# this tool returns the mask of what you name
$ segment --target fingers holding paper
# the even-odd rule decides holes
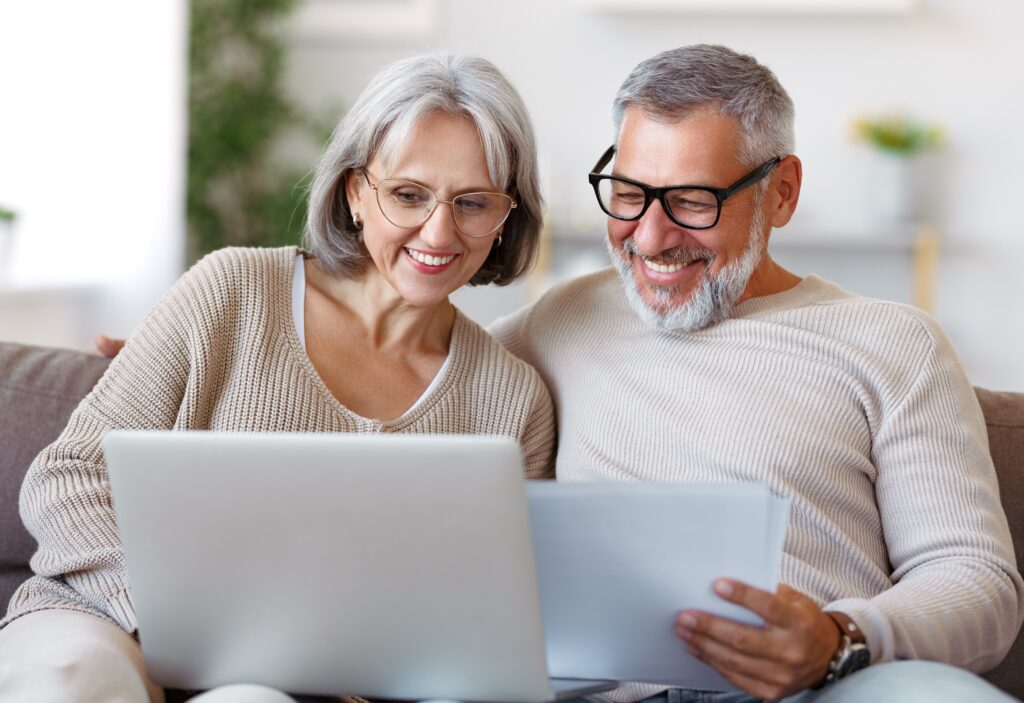
[[[832,620],[808,597],[784,584],[774,594],[730,579],[719,579],[713,584],[716,594],[759,615],[765,624],[761,626],[744,624],[701,611],[683,610],[677,618],[676,633],[686,642],[691,653],[715,669],[732,683],[752,695],[767,700],[777,700],[820,683],[826,675],[829,662],[839,645],[839,632]]]

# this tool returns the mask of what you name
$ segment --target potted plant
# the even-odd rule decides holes
[[[895,225],[919,222],[923,218],[922,203],[929,184],[929,175],[920,165],[920,156],[939,147],[944,141],[944,131],[937,125],[921,121],[901,113],[889,113],[871,117],[861,117],[853,122],[854,139],[870,147],[872,157],[869,169],[865,201],[875,219],[882,224]]]

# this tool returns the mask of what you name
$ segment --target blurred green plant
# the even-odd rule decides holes
[[[189,117],[187,183],[188,254],[190,263],[206,253],[225,246],[273,246],[298,243],[305,215],[308,163],[300,167],[279,156],[281,142],[289,136],[318,139],[318,149],[330,130],[290,102],[283,89],[286,20],[298,4],[298,0],[192,0],[190,20]]]
[[[9,223],[13,222],[16,218],[16,212],[3,206],[0,206],[0,222],[4,222]]]
[[[865,117],[855,120],[853,125],[854,135],[857,140],[865,142],[881,151],[892,154],[909,156],[941,145],[944,139],[943,130],[938,125],[924,123],[901,114],[894,113],[875,117]]]

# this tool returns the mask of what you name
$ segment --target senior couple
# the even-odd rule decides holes
[[[773,594],[724,578],[712,584],[716,594],[762,616],[761,628],[685,609],[671,623],[684,646],[744,692],[718,694],[628,682],[610,695],[615,701],[741,701],[1010,700],[977,676],[1004,657],[1024,619],[1024,597],[978,404],[952,347],[935,321],[914,308],[857,297],[816,276],[799,277],[776,264],[765,249],[772,229],[786,225],[797,207],[803,175],[794,145],[792,101],[768,68],[729,49],[701,44],[662,53],[636,66],[614,99],[615,140],[589,175],[598,205],[608,216],[608,246],[613,268],[561,284],[533,305],[483,331],[448,303],[449,295],[465,284],[507,283],[526,271],[535,255],[542,215],[531,124],[518,94],[491,64],[476,58],[431,56],[400,61],[377,75],[338,126],[316,170],[303,249],[229,249],[209,255],[182,278],[134,333],[58,439],[33,462],[22,490],[21,513],[40,546],[31,563],[36,573],[14,596],[0,631],[0,701],[163,701],[142,665],[100,447],[103,434],[116,427],[269,431],[484,433],[512,436],[522,444],[527,476],[568,480],[762,481],[793,504],[779,589]],[[290,701],[278,691],[224,688],[203,693],[194,701]]]

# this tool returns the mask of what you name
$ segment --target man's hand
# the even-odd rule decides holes
[[[125,340],[110,338],[101,334],[97,334],[94,339],[96,350],[99,355],[108,358],[113,358],[118,354],[125,344]]]
[[[811,599],[786,585],[780,583],[776,595],[732,580],[720,579],[713,584],[716,594],[761,616],[765,626],[747,625],[699,611],[681,611],[677,620],[675,633],[686,641],[692,654],[718,671],[730,682],[755,697],[767,700],[778,700],[821,683],[826,675],[829,662],[839,646],[840,636],[837,626]]]

